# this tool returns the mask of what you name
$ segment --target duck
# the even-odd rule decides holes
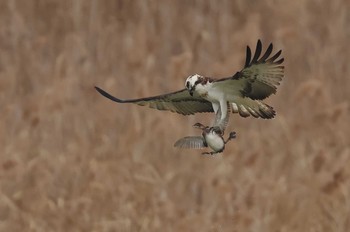
[[[224,134],[223,130],[217,126],[209,127],[204,125],[200,123],[196,123],[192,127],[202,130],[202,136],[187,136],[180,139],[175,142],[174,146],[178,148],[200,149],[209,147],[213,150],[209,152],[202,152],[203,155],[208,155],[206,154],[212,155],[224,152],[225,146],[228,142],[236,137],[236,132],[234,131],[230,132],[229,136],[226,140],[223,138]]]

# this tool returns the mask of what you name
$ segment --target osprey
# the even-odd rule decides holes
[[[247,117],[251,115],[257,118],[269,119],[275,117],[275,112],[272,107],[260,101],[274,94],[284,75],[284,66],[281,65],[285,58],[279,58],[281,54],[281,50],[270,57],[274,45],[270,44],[262,56],[262,45],[260,40],[258,40],[255,52],[253,58],[250,47],[247,45],[245,65],[242,70],[229,77],[215,80],[213,78],[195,74],[188,77],[185,83],[185,88],[178,91],[156,96],[136,99],[120,99],[113,96],[98,87],[95,87],[97,91],[105,97],[113,101],[120,103],[132,103],[160,110],[166,110],[184,115],[189,115],[202,112],[215,112],[217,124],[221,126],[228,112],[227,103],[231,104],[233,113],[238,113],[243,117]],[[219,118],[219,108],[222,113]]]
[[[204,152],[201,154],[208,154],[212,155],[223,152],[225,148],[225,144],[232,139],[236,138],[236,132],[234,132],[234,131],[230,133],[228,139],[225,141],[223,137],[223,132],[217,127],[211,127],[205,126],[199,123],[197,123],[192,127],[198,128],[202,130],[202,136],[187,136],[180,139],[174,144],[175,147],[182,148],[186,148],[201,149],[207,147],[209,147],[214,151],[210,152]]]

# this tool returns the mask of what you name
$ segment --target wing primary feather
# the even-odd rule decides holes
[[[279,50],[276,54],[266,61],[267,62],[272,62],[279,57],[282,52],[282,50]]]
[[[249,46],[247,46],[246,52],[246,56],[245,67],[248,67],[250,63],[251,57],[251,50]]]
[[[252,63],[256,63],[261,53],[262,49],[262,44],[260,40],[260,38],[257,43],[256,50],[253,58],[251,62]]]
[[[267,49],[264,55],[260,58],[259,62],[265,62],[265,61],[270,55],[273,49],[273,46],[271,42]]]
[[[120,103],[137,103],[137,104],[142,101],[161,100],[167,101],[165,99],[166,97],[172,95],[170,94],[175,94],[183,92],[188,90],[184,89],[174,92],[167,94],[155,96],[142,98],[136,99],[125,99],[125,100],[117,98],[111,95],[105,91],[100,88],[95,86],[95,88],[100,94],[113,101]],[[192,97],[190,97],[191,100],[199,100]],[[180,101],[182,100],[177,100]]]
[[[276,64],[282,64],[284,60],[284,58],[281,58],[280,60],[273,62]]]
[[[124,101],[126,100],[119,99],[109,94],[103,90],[98,87],[95,86],[95,88],[100,94],[109,99],[116,102],[121,103],[130,102],[128,101]]]

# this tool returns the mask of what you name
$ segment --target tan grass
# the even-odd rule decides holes
[[[321,1],[175,1],[14,1],[0,2],[0,231],[269,231],[350,231],[350,124],[349,120],[350,78],[349,60],[350,16],[349,2],[345,0]],[[276,95],[267,101],[276,108],[277,116],[274,120],[243,119],[236,115],[231,118],[229,129],[238,133],[237,139],[229,143],[224,154],[211,157],[201,156],[199,151],[174,149],[173,144],[180,137],[199,133],[190,126],[196,122],[209,124],[212,116],[204,114],[188,117],[131,105],[117,105],[100,96],[92,87],[97,85],[122,98],[142,97],[176,90],[183,87],[185,78],[194,73],[220,77],[231,75],[243,66],[246,45],[254,46],[260,37],[266,47],[269,42],[282,49],[285,58],[286,76]]]

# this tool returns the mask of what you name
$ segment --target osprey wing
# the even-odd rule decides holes
[[[175,142],[174,147],[190,149],[201,149],[207,147],[207,146],[203,137],[201,136],[188,136],[184,137]]]
[[[155,109],[162,110],[166,110],[184,115],[188,115],[197,113],[202,112],[213,112],[212,104],[208,101],[200,97],[195,95],[191,96],[188,91],[189,90],[184,89],[174,92],[166,94],[151,97],[136,99],[131,99],[123,100],[115,97],[106,92],[98,87],[95,87],[98,92],[105,97],[113,101],[120,103],[132,103],[143,106],[148,106]]]
[[[252,99],[262,100],[266,98],[272,94],[276,94],[277,87],[280,83],[284,75],[284,67],[285,66],[281,65],[285,59],[280,57],[282,50],[280,50],[272,56],[270,56],[272,52],[273,48],[272,42],[269,46],[264,54],[260,57],[262,49],[262,45],[260,40],[258,40],[256,50],[253,58],[251,60],[251,51],[248,45],[247,50],[245,66],[242,71],[235,75],[233,78],[234,79],[245,81],[246,83],[242,92],[243,95]]]
[[[268,47],[265,53],[261,56],[262,49],[262,45],[260,40],[258,40],[255,53],[252,59],[252,54],[251,50],[249,46],[247,47],[245,67],[241,71],[236,73],[233,77],[226,78],[215,81],[226,91],[233,93],[242,97],[248,97],[254,100],[262,100],[266,98],[272,94],[276,94],[277,87],[280,83],[284,75],[284,67],[282,64],[285,58],[279,58],[282,52],[281,50],[272,56],[271,55],[273,48],[272,42]]]

